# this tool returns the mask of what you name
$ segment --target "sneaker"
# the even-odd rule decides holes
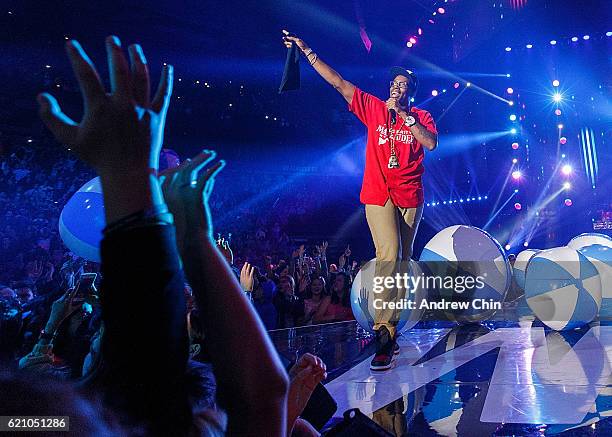
[[[378,330],[376,332],[376,350],[375,355],[371,362],[370,367],[373,370],[386,370],[392,367],[395,356],[396,343],[390,334],[387,328],[383,326]],[[398,352],[399,354],[399,347]]]

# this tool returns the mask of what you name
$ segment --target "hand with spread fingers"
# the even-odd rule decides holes
[[[124,55],[120,40],[114,36],[110,36],[105,40],[110,73],[111,93],[106,93],[100,77],[94,65],[78,42],[74,40],[66,42],[66,49],[83,96],[84,106],[84,116],[78,124],[62,112],[56,99],[46,92],[38,96],[41,117],[58,141],[63,143],[94,168],[102,178],[121,172],[140,171],[144,169],[157,169],[166,115],[172,90],[173,72],[172,66],[164,66],[161,80],[155,96],[151,100],[148,65],[141,47],[137,43],[128,48],[131,65]]]
[[[252,292],[254,288],[254,273],[255,267],[251,265],[247,262],[245,262],[241,270],[240,277],[240,283],[244,291]]]
[[[203,171],[204,167],[214,159],[216,155],[215,151],[205,150],[190,160],[186,160],[178,167],[163,172],[160,176],[164,198],[175,220],[177,245],[181,254],[187,238],[193,231],[206,236],[212,241],[212,223],[209,210],[208,201],[213,189],[215,175],[226,165],[222,159]]]
[[[84,114],[79,124],[63,113],[56,99],[46,92],[38,96],[40,117],[57,140],[73,151],[82,160],[93,167],[100,177],[103,189],[106,221],[111,223],[134,213],[162,205],[163,201],[157,177],[157,172],[166,116],[172,90],[173,68],[169,65],[164,67],[156,95],[151,100],[148,66],[141,47],[136,43],[128,48],[130,63],[124,55],[120,40],[114,36],[106,38],[106,48],[110,74],[111,92],[107,93],[94,65],[78,42],[73,40],[66,42],[66,50],[81,90],[84,104]]]

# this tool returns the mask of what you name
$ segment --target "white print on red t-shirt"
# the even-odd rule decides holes
[[[391,134],[395,136],[395,141],[401,143],[411,143],[415,140],[410,130],[402,128],[401,130],[391,129]],[[383,125],[378,125],[378,127],[376,130],[379,134],[378,145],[387,144],[388,138],[387,127]]]

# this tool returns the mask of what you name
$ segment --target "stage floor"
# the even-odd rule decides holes
[[[347,322],[272,331],[270,335],[280,354],[290,361],[304,353],[310,352],[323,358],[328,368],[326,387],[338,404],[337,417],[350,408],[358,408],[394,435],[441,436],[499,436],[562,435],[566,436],[612,435],[612,328],[612,322],[595,322],[583,328],[569,332],[553,332],[534,321],[520,302],[506,305],[492,320],[479,324],[456,326],[447,322],[424,321],[402,335],[398,341],[402,351],[393,369],[385,371],[371,371],[368,366],[373,353],[372,336],[353,322]]]

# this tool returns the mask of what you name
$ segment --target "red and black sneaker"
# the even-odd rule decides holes
[[[390,369],[393,365],[396,352],[396,343],[387,329],[384,325],[376,331],[376,350],[375,355],[371,362],[370,367],[373,370],[385,370]],[[397,348],[397,353],[399,353],[399,348]]]

